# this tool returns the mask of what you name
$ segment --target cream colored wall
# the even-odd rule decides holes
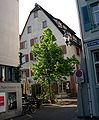
[[[12,66],[17,66],[18,64],[18,60],[19,58],[18,59],[19,45],[19,21],[18,23],[19,19],[19,5],[18,0],[0,0],[0,64]]]
[[[28,48],[26,49],[21,49],[21,52],[24,54],[28,54],[29,60],[30,62],[25,62],[27,63],[23,64],[23,68],[21,69],[29,69],[29,66],[31,66],[31,63],[32,61],[30,61],[30,50],[33,48],[30,46],[30,39],[32,39],[36,37],[38,37],[39,42],[40,44],[40,37],[42,34],[44,30],[42,27],[42,21],[46,20],[47,21],[47,25],[52,31],[52,32],[55,36],[56,37],[58,46],[65,45],[66,45],[65,40],[65,38],[63,38],[63,34],[61,34],[61,33],[56,27],[50,20],[42,11],[38,11],[38,17],[36,18],[34,18],[34,13],[32,13],[28,21],[24,31],[21,38],[21,42],[25,41],[26,40],[27,40],[27,44]],[[74,54],[76,54],[76,51],[75,46],[71,45],[73,46],[66,46],[66,47],[67,54],[64,55],[65,59],[67,57],[70,57]],[[27,27],[30,26],[31,26],[32,32],[28,34],[27,33]],[[31,80],[32,80],[31,73],[31,71],[29,71],[30,78],[29,76],[28,79]],[[77,56],[77,59],[80,60],[80,58],[81,57]],[[69,80],[70,80],[69,76],[68,79]],[[24,78],[23,80],[25,80]]]
[[[32,48],[30,45],[30,39],[32,39],[36,37],[38,37],[39,42],[40,44],[40,37],[42,34],[44,30],[44,28],[42,28],[42,23],[45,19],[47,22],[47,26],[51,29],[53,33],[56,37],[57,41],[57,43],[60,47],[60,45],[64,45],[65,43],[65,41],[62,34],[60,32],[49,19],[42,11],[38,11],[38,17],[36,18],[34,18],[34,13],[32,13],[25,28],[25,29],[21,38],[21,42],[25,41],[26,39],[27,41],[27,47],[28,45],[27,49],[23,49],[20,51],[24,54],[22,55],[27,54],[28,54],[29,60],[30,62],[25,62],[27,63],[23,64],[22,68],[23,67],[22,69],[29,69],[29,67],[31,66],[32,60],[31,62],[30,59],[30,51]],[[30,26],[31,26],[32,31],[33,32],[28,34],[27,31],[27,27]],[[27,78],[34,83],[32,80],[31,73],[30,69],[29,72],[29,76],[31,76]],[[25,80],[24,78],[23,80]]]

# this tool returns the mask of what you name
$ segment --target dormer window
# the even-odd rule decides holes
[[[38,11],[35,11],[34,14],[34,18],[38,17]]]
[[[31,33],[31,26],[28,26],[27,31],[27,33]]]

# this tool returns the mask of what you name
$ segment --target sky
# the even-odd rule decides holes
[[[80,30],[79,26],[78,13],[76,4],[76,0],[19,0],[19,31],[20,35],[23,29],[27,19],[31,10],[35,7],[35,3],[39,4],[42,7],[53,16],[56,18],[58,18],[62,21],[75,32],[78,37],[80,37]]]

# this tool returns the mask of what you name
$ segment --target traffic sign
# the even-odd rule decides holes
[[[80,70],[75,71],[75,77],[76,83],[80,83],[84,82],[83,70],[82,69],[78,69]]]
[[[83,71],[80,70],[76,71],[76,76],[80,78],[81,76],[82,78],[82,72]]]

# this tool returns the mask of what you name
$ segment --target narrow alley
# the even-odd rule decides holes
[[[21,116],[14,118],[8,119],[11,120],[81,120],[79,119],[77,117],[77,99],[59,99],[59,102],[56,104],[43,104],[40,108],[40,109],[35,112],[37,113],[31,114],[27,114],[23,116]],[[80,119],[82,120],[84,119]]]

